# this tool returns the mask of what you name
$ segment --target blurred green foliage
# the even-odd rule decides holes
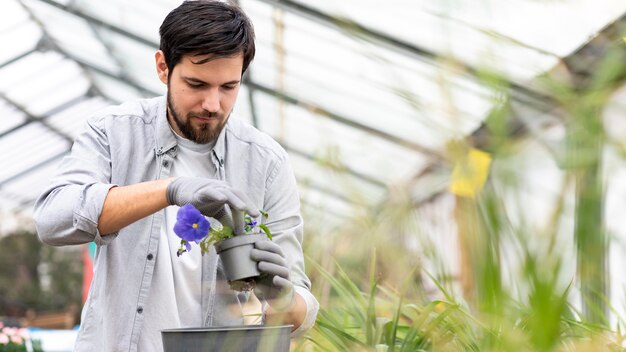
[[[77,248],[72,249],[47,246],[43,245],[35,234],[27,232],[18,232],[0,238],[0,246],[2,253],[0,257],[0,316],[21,317],[30,309],[38,313],[42,312],[65,311],[72,305],[80,307],[82,303],[82,262],[80,252]]]

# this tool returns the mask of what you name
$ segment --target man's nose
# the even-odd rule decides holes
[[[202,108],[206,111],[214,113],[214,112],[218,112],[220,108],[220,101],[219,90],[217,89],[211,89],[206,92],[206,93],[204,97],[203,96]]]

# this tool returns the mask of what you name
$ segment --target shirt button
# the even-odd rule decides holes
[[[142,314],[143,310],[143,308],[142,307],[138,307],[137,309],[137,313]]]
[[[164,160],[162,164],[164,167],[168,167],[169,165],[169,161],[165,160],[165,162]]]
[[[154,259],[153,258],[153,254],[151,253],[147,255],[147,259],[150,260]]]

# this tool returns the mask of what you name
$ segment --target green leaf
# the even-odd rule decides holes
[[[220,239],[226,239],[234,236],[233,230],[231,227],[225,226],[222,229],[222,238]]]
[[[348,342],[349,344],[353,344],[362,348],[365,349],[367,348],[367,345],[357,339],[344,331],[329,324],[323,321],[318,320],[317,323],[319,327],[327,330],[335,334],[339,338],[331,340],[336,346],[342,348],[339,350],[348,350],[348,346],[343,342]]]
[[[390,352],[394,352],[395,350],[399,324],[399,320],[402,313],[402,297],[400,297],[398,302],[396,311],[395,311],[391,326],[386,337],[387,339],[387,345],[390,346]]]
[[[264,224],[259,224],[261,225],[258,225],[265,233],[270,240],[274,240],[273,239],[272,235],[268,227]]]
[[[367,305],[366,318],[366,341],[368,345],[373,346],[379,343],[378,339],[375,339],[376,319],[376,293],[377,287],[376,272],[376,252],[377,251],[373,250],[372,257],[370,264],[370,289],[368,301]]]

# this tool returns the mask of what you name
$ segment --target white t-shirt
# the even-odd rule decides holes
[[[161,232],[150,294],[144,309],[144,322],[138,346],[144,351],[162,351],[161,330],[173,328],[198,327],[202,326],[202,312],[201,308],[202,296],[201,284],[202,280],[202,256],[199,246],[192,242],[192,250],[178,257],[176,253],[180,245],[180,239],[173,231],[179,206],[170,206],[165,209],[165,217]],[[216,169],[211,160],[211,154],[215,143],[203,144],[197,144],[175,134],[178,144],[178,153],[171,167],[171,176],[190,176],[218,178]],[[170,307],[166,309],[157,306],[155,302],[169,302]],[[169,322],[167,326],[156,326],[157,322]]]

